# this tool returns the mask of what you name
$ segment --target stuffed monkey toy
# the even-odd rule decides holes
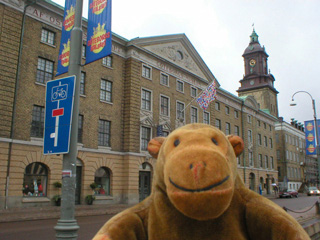
[[[151,195],[143,201],[111,218],[97,233],[93,240],[224,240],[242,240],[246,239],[259,240],[306,240],[310,238],[298,222],[277,205],[271,201],[246,188],[237,171],[237,162],[236,157],[240,155],[244,148],[243,140],[237,136],[227,136],[217,128],[204,124],[190,124],[173,131],[167,138],[157,137],[151,140],[148,145],[148,151],[157,161],[154,176]]]

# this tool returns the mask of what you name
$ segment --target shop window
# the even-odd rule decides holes
[[[32,196],[37,197],[46,196],[47,194],[47,188],[48,170],[47,168],[44,164],[36,162],[28,165],[25,170],[23,184],[23,196]]]
[[[97,187],[95,190],[95,195],[111,195],[110,186],[110,175],[111,177],[110,171],[109,169],[105,167],[100,167],[95,173],[95,177],[94,182],[96,183]]]

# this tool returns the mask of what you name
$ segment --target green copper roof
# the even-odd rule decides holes
[[[254,27],[253,30],[253,31],[250,37],[250,43],[254,43],[255,42],[259,43],[258,38],[259,37],[255,31]]]

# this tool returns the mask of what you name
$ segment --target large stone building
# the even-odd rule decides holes
[[[247,187],[258,192],[260,184],[266,194],[271,192],[271,183],[278,182],[275,141],[275,123],[277,119],[277,93],[273,85],[274,77],[267,73],[266,59],[267,55],[263,52],[245,52],[244,57],[246,72],[239,91],[240,98],[224,90],[188,39],[184,34],[131,39],[127,40],[113,32],[112,47],[112,55],[82,67],[77,166],[76,179],[76,203],[82,204],[86,195],[94,193],[90,186],[94,181],[97,185],[94,191],[96,198],[94,204],[123,203],[134,203],[146,197],[151,191],[151,182],[156,160],[146,152],[147,141],[161,133],[165,135],[182,125],[194,122],[202,122],[216,126],[226,133],[240,135],[245,141],[245,151],[238,159],[238,170]],[[43,138],[45,95],[45,85],[47,81],[55,78],[63,15],[63,8],[48,0],[26,5],[20,0],[0,0],[0,179],[0,207],[52,205],[52,197],[60,192],[54,183],[61,181],[62,155],[43,155]],[[213,81],[217,82],[217,98],[204,112],[193,99]],[[266,78],[250,79],[262,65]],[[263,49],[255,40],[248,48]],[[84,49],[86,42],[86,29],[87,23],[84,19]],[[255,59],[255,64],[248,63],[249,58]],[[85,58],[83,50],[83,63]]]
[[[317,165],[317,161],[315,156],[307,156],[305,149],[305,135],[304,128],[303,124],[299,123],[293,119],[290,124],[286,122],[281,118],[279,118],[279,122],[277,122],[275,126],[276,136],[276,143],[278,167],[279,181],[279,185],[281,189],[290,189],[303,191],[307,186],[316,186],[318,181],[317,177],[318,175]]]

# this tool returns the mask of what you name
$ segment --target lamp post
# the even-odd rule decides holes
[[[298,105],[294,102],[294,96],[299,93],[305,93],[309,95],[312,101],[312,104],[314,116],[314,120],[316,135],[316,151],[318,167],[318,184],[320,184],[320,153],[319,138],[318,133],[319,135],[319,130],[317,122],[317,117],[316,112],[315,101],[310,93],[306,91],[296,91],[292,96],[292,100],[290,104],[290,106],[294,106]]]

